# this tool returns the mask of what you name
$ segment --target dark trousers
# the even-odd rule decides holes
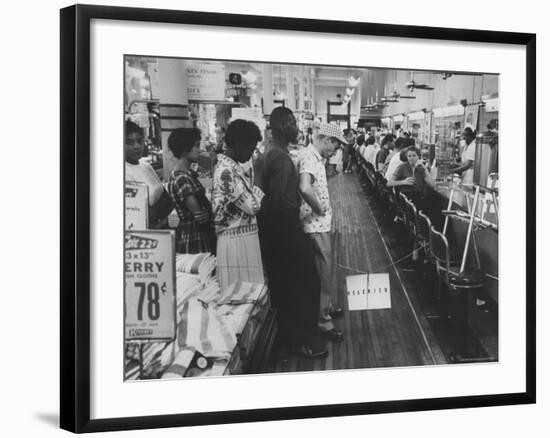
[[[288,227],[282,228],[276,225],[278,219],[273,217],[267,219],[261,215],[258,218],[260,243],[272,305],[277,309],[277,319],[280,337],[284,343],[290,346],[301,344],[310,341],[317,329],[320,301],[320,281],[315,266],[311,241],[299,227]]]

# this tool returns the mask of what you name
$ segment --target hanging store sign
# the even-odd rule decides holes
[[[438,108],[433,109],[433,116],[436,117],[463,116],[465,112],[464,110],[464,106],[460,105],[452,105],[454,106],[450,106]]]
[[[416,111],[418,112],[409,113],[408,116],[408,120],[421,120],[425,118],[425,112],[423,111]]]
[[[185,69],[187,84],[188,99],[194,101],[217,101],[225,99],[225,68],[223,65],[211,64],[188,64]]]
[[[392,116],[393,121],[396,122],[403,122],[404,118],[404,115],[401,114],[399,115]]]
[[[489,99],[485,101],[485,112],[498,112],[499,110],[499,98],[495,98],[493,99]]]
[[[144,230],[148,229],[148,186],[142,183],[126,182],[125,187],[125,230]]]
[[[255,121],[263,118],[263,113],[261,108],[232,108],[231,119],[241,119]]]
[[[171,341],[175,339],[176,331],[175,242],[175,236],[173,231],[156,231],[125,232],[125,341],[132,341],[141,340],[148,341]]]
[[[479,105],[475,104],[471,105],[468,105],[465,109],[465,120],[464,127],[469,127],[474,131],[478,130],[477,129],[479,110]]]

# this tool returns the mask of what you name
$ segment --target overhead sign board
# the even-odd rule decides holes
[[[188,99],[198,101],[217,101],[225,99],[225,69],[224,65],[218,64],[194,64],[186,64],[185,69],[187,84]]]

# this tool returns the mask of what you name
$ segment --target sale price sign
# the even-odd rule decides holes
[[[125,341],[140,340],[170,341],[175,339],[176,329],[175,245],[174,231],[158,231],[125,232],[125,259],[124,263],[125,279]]]

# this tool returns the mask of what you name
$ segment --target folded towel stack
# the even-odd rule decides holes
[[[237,343],[236,335],[217,312],[213,306],[209,306],[197,299],[192,298],[186,301],[181,316],[181,320],[178,325],[177,342],[180,349],[189,348],[193,348],[199,351],[205,356],[213,358],[229,358]]]
[[[176,271],[192,274],[198,274],[202,283],[206,283],[211,278],[216,267],[216,257],[209,253],[200,253],[198,254],[176,254]]]

